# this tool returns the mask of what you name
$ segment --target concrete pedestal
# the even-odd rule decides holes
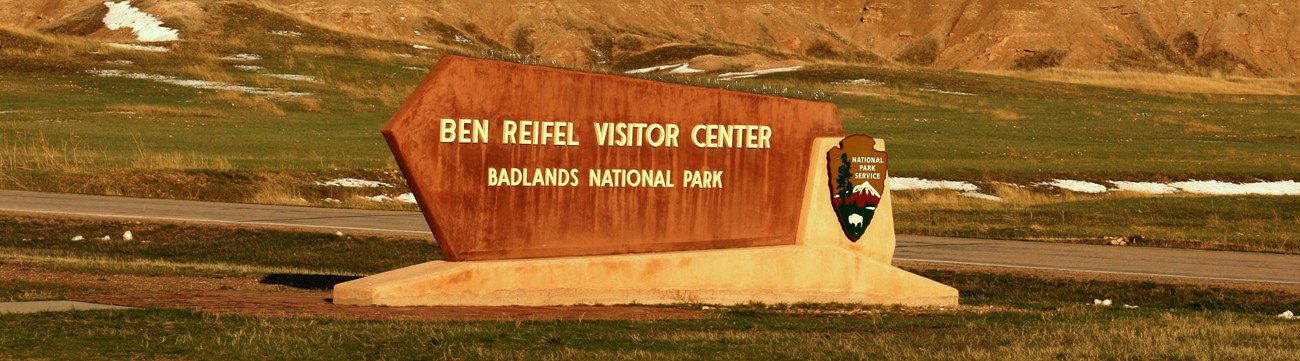
[[[887,186],[874,217],[861,240],[853,244],[843,234],[831,208],[825,154],[840,138],[818,138],[811,153],[813,168],[809,169],[800,228],[794,245],[625,255],[458,262],[433,261],[338,284],[333,295],[336,304],[402,306],[463,305],[513,305],[530,306],[588,304],[657,304],[691,302],[713,304],[823,302],[915,305],[956,305],[959,293],[953,288],[890,266],[895,244],[890,194]]]

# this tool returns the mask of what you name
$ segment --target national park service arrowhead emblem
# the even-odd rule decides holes
[[[883,195],[887,173],[888,156],[886,152],[875,149],[876,140],[868,135],[856,134],[844,138],[837,147],[830,149],[827,154],[827,168],[832,205],[843,231],[850,241],[855,242],[861,238],[872,220]]]

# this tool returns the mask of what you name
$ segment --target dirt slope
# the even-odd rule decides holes
[[[1271,0],[1205,1],[1177,0],[870,0],[650,0],[628,1],[582,0],[524,1],[505,0],[445,1],[310,0],[246,0],[349,31],[419,42],[455,43],[508,49],[570,64],[596,63],[616,66],[635,55],[673,44],[715,44],[739,48],[771,58],[795,58],[867,62],[882,61],[958,69],[999,69],[1059,66],[1087,69],[1134,69],[1205,74],[1213,72],[1293,77],[1300,68],[1300,2]],[[80,0],[0,0],[0,23],[27,28],[58,29],[70,19],[92,17],[103,2]],[[194,14],[215,0],[135,1],[138,6],[168,22],[202,26],[202,16]]]

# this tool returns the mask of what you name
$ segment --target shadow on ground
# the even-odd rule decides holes
[[[362,278],[358,276],[327,275],[307,274],[269,274],[259,281],[263,284],[279,285],[302,289],[313,290],[331,290],[336,284]]]

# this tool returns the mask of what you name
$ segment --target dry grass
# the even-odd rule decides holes
[[[120,104],[109,105],[104,108],[104,112],[117,112],[128,113],[146,116],[188,117],[200,117],[213,118],[222,116],[222,113],[208,109],[199,109],[182,107],[155,105],[122,103]]]
[[[1157,116],[1153,118],[1156,122],[1184,127],[1184,132],[1189,133],[1225,133],[1229,132],[1228,128],[1220,125],[1187,117],[1161,116]]]
[[[990,112],[992,117],[997,120],[1012,121],[1020,120],[1024,117],[1022,115],[1016,112],[1006,109],[995,109]]]
[[[312,204],[303,195],[302,191],[293,185],[285,182],[277,182],[272,179],[258,185],[255,194],[250,198],[251,202],[261,204],[306,206]]]
[[[400,105],[410,92],[410,90],[405,88],[400,88],[387,84],[377,84],[374,82],[366,81],[354,84],[343,82],[334,84],[338,90],[351,97],[366,99],[376,99],[386,106],[393,107]]]
[[[341,56],[346,53],[343,49],[337,46],[306,45],[294,45],[291,50],[296,53],[301,53],[319,55],[328,55]]]
[[[0,24],[0,40],[5,40],[4,51],[19,51],[26,50],[32,53],[36,53],[52,51],[60,53],[69,52],[84,52],[102,50],[105,46],[99,42],[91,41],[83,37],[48,34],[4,24]]]
[[[33,137],[21,137],[18,132],[0,133],[0,169],[35,169],[74,172],[92,167],[98,159],[102,158],[102,153],[92,150],[85,144],[80,142],[77,137],[73,136],[70,141],[64,141],[56,144],[47,139],[43,132]]]
[[[179,70],[180,73],[195,79],[209,81],[227,83],[234,83],[235,79],[218,64],[211,63],[209,64],[192,64],[183,66]]]
[[[373,62],[388,64],[394,63],[397,59],[397,55],[391,52],[371,49],[365,49],[360,51],[355,55],[361,59]]]
[[[1003,208],[1007,206],[1028,206],[1105,199],[1122,199],[1152,197],[1147,193],[1114,191],[1101,194],[1093,194],[1070,192],[1058,193],[1046,192],[1040,189],[1004,183],[990,182],[981,185],[980,192],[1001,198],[1000,202],[977,199],[963,195],[956,191],[938,190],[916,190],[894,191],[891,194],[896,202],[912,207],[920,207],[928,209],[954,209],[958,210]],[[1166,195],[1163,197],[1196,197],[1193,195]]]
[[[257,110],[276,116],[284,116],[287,114],[282,108],[269,98],[262,96],[253,95],[235,91],[223,91],[201,97],[202,100],[211,101],[228,104],[233,107]]]
[[[1024,78],[1034,80],[1098,86],[1114,88],[1180,93],[1274,95],[1300,95],[1300,79],[1288,78],[1272,78],[1268,79],[1232,76],[1218,76],[1206,77],[1187,75],[1146,72],[1123,71],[1119,72],[1109,71],[1066,69],[1052,69],[1030,72],[1004,71],[987,71],[981,72],[994,75]]]
[[[130,167],[136,169],[161,170],[180,170],[195,169],[218,170],[229,170],[234,168],[228,160],[218,157],[213,157],[195,153],[183,154],[149,154],[142,151],[130,162]]]
[[[175,273],[179,271],[228,274],[325,274],[359,276],[364,274],[337,270],[322,270],[216,262],[175,262],[163,260],[139,259],[126,260],[98,257],[71,257],[31,254],[14,249],[0,248],[0,259],[9,262],[18,262],[54,265],[77,270],[109,273],[146,274],[162,273],[166,274]]]
[[[298,105],[301,110],[309,112],[318,113],[323,112],[324,110],[321,100],[319,98],[309,97],[296,97],[290,102]]]

